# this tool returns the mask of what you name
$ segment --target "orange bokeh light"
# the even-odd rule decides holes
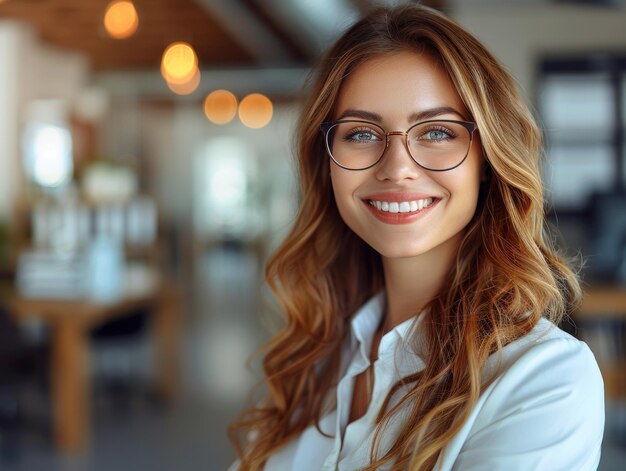
[[[196,68],[194,73],[189,80],[183,83],[179,83],[167,81],[167,85],[171,91],[179,95],[187,95],[193,93],[198,87],[200,83],[201,79],[201,75],[200,70]]]
[[[182,85],[190,81],[196,75],[198,67],[198,59],[195,51],[192,46],[184,42],[176,42],[169,45],[165,50],[162,57],[161,66],[161,73],[167,82],[177,85]]]
[[[113,0],[106,8],[104,19],[104,25],[107,32],[110,36],[116,39],[124,39],[133,35],[137,30],[139,23],[138,14],[132,1],[126,0]]]
[[[254,93],[245,97],[241,102],[239,106],[239,117],[242,123],[247,127],[256,129],[266,126],[271,120],[273,113],[273,106],[271,100],[262,94]]]
[[[204,102],[204,112],[207,118],[212,122],[216,124],[225,124],[231,122],[237,113],[237,99],[234,94],[227,90],[221,89],[214,91],[207,96]]]

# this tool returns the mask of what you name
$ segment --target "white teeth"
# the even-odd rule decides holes
[[[384,212],[397,213],[404,213],[420,211],[433,203],[433,198],[428,198],[412,201],[394,202],[378,201],[370,200],[369,202],[371,205]]]

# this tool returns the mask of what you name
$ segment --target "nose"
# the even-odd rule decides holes
[[[386,180],[394,182],[399,182],[406,179],[414,179],[420,176],[422,170],[413,159],[408,151],[406,144],[406,133],[399,131],[396,131],[387,133],[387,145],[383,155],[376,167],[376,178],[382,181]],[[395,136],[395,139],[391,138]]]

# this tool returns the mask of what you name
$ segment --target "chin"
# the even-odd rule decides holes
[[[384,252],[378,252],[382,257],[386,259],[405,259],[417,257],[424,254],[424,252],[416,251],[399,251],[395,250],[397,251],[393,251],[382,253]]]
[[[378,244],[366,240],[365,242],[383,257],[389,259],[410,258],[422,255],[428,252],[432,248],[421,245],[395,244],[386,243]]]

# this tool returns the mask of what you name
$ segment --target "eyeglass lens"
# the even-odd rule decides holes
[[[449,121],[429,121],[415,125],[409,129],[406,140],[409,152],[415,161],[425,168],[435,170],[444,170],[452,168],[461,163],[468,152],[471,140],[471,132],[460,123]],[[384,130],[375,124],[356,121],[345,121],[334,124],[327,132],[327,145],[332,158],[341,166],[351,169],[363,169],[374,165],[382,156],[386,148],[387,137]],[[399,136],[401,140],[405,136]]]

